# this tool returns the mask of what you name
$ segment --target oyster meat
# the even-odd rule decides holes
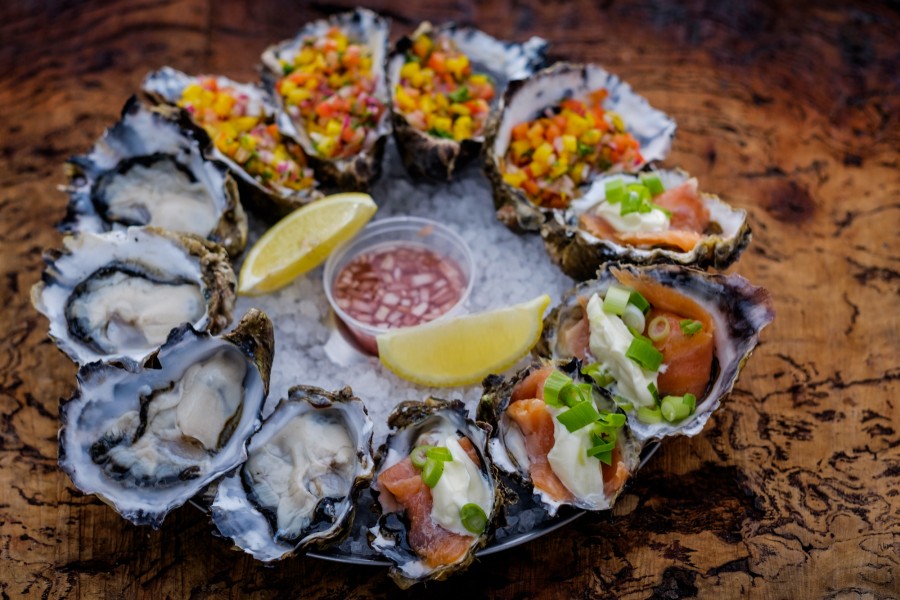
[[[232,539],[238,547],[262,561],[278,560],[311,547],[322,547],[335,543],[349,531],[352,524],[357,493],[371,479],[374,466],[371,448],[373,425],[361,400],[352,395],[350,387],[333,393],[314,387],[296,386],[265,421],[248,445],[249,458],[239,470],[219,481],[211,491],[211,512],[214,523],[221,534]]]
[[[411,35],[399,39],[390,55],[387,68],[388,83],[391,96],[391,116],[394,135],[406,168],[413,176],[441,181],[449,181],[454,171],[479,154],[482,147],[488,118],[496,110],[499,98],[510,81],[528,77],[543,66],[548,45],[545,40],[535,37],[524,43],[503,42],[477,29],[449,23],[434,27],[426,21]]]
[[[496,509],[502,501],[486,451],[488,428],[467,418],[467,412],[461,401],[449,402],[430,398],[423,402],[409,401],[400,403],[390,415],[388,423],[392,431],[380,452],[376,480],[373,485],[382,514],[376,525],[369,530],[369,542],[373,550],[393,562],[390,575],[399,586],[405,589],[420,581],[441,580],[467,567],[473,561],[475,551],[486,543]]]
[[[639,465],[641,447],[631,434],[624,414],[619,411],[611,395],[581,373],[582,363],[576,359],[565,362],[541,362],[527,367],[508,380],[498,376],[490,376],[485,380],[484,393],[478,409],[479,418],[492,424],[492,432],[489,450],[495,466],[528,485],[552,517],[563,504],[593,511],[609,509]]]
[[[635,93],[628,84],[596,65],[557,63],[527,79],[510,83],[503,97],[498,117],[489,125],[485,146],[485,171],[492,184],[498,219],[512,229],[534,231],[539,230],[548,214],[567,207],[572,200],[581,197],[593,179],[606,173],[637,171],[650,162],[664,158],[668,153],[675,130],[675,122]]]
[[[120,121],[108,129],[89,154],[72,157],[67,164],[69,202],[67,214],[59,227],[63,232],[102,232],[135,226],[148,225],[183,233],[194,234],[221,244],[233,258],[243,252],[247,236],[247,219],[239,201],[237,186],[224,163],[208,159],[194,128],[183,117],[180,111],[166,107],[147,108],[133,96],[124,106]]]
[[[59,464],[82,492],[97,495],[129,521],[158,528],[170,510],[179,507],[214,480],[246,460],[246,442],[259,426],[259,415],[267,394],[274,344],[272,324],[263,312],[251,309],[233,332],[219,338],[197,331],[187,324],[174,331],[165,345],[141,365],[96,362],[79,369],[77,393],[60,407],[62,425],[59,435]]]
[[[193,77],[167,66],[145,77],[142,88],[154,101],[182,107],[200,132],[212,140],[214,156],[224,162],[237,175],[242,197],[249,205],[270,218],[277,218],[321,197],[303,149],[293,141],[281,135],[276,124],[276,108],[265,90],[255,85],[238,83],[224,77],[208,75]]]
[[[752,238],[746,211],[732,208],[716,196],[699,192],[697,180],[680,170],[660,170],[634,175],[612,175],[598,178],[584,196],[571,203],[569,209],[554,212],[540,230],[551,259],[566,273],[579,281],[593,278],[601,264],[612,261],[639,264],[671,263],[724,270],[737,260]],[[607,187],[614,199],[607,198]]]
[[[597,381],[609,390],[628,417],[628,425],[640,443],[676,434],[694,435],[700,432],[711,414],[732,389],[745,362],[758,343],[760,331],[775,318],[769,293],[736,275],[718,275],[678,266],[633,266],[608,264],[596,280],[580,283],[545,319],[542,339],[534,350],[535,355],[560,359],[578,357],[591,366]]]
[[[384,65],[389,34],[389,22],[370,10],[359,8],[353,11],[334,15],[328,19],[311,22],[302,28],[295,37],[267,48],[262,56],[264,83],[280,106],[279,127],[302,145],[319,180],[325,185],[344,191],[367,191],[381,173],[384,148],[391,127],[387,115],[388,94],[384,74]]]
[[[32,304],[50,320],[50,336],[71,359],[79,364],[116,358],[140,361],[163,343],[173,328],[188,322],[198,329],[218,333],[230,323],[235,299],[236,279],[225,250],[219,245],[193,236],[178,234],[150,227],[131,227],[126,229],[99,234],[87,233],[64,237],[62,250],[46,252],[44,278],[31,289]]]

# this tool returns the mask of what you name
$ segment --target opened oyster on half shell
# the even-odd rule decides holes
[[[251,309],[232,332],[219,338],[197,331],[187,324],[173,332],[164,346],[141,365],[94,362],[79,369],[77,394],[60,405],[62,426],[59,433],[59,464],[82,492],[96,495],[131,522],[158,528],[169,512],[185,503],[215,479],[239,465],[247,458],[245,443],[260,425],[260,415],[267,393],[274,348],[273,326],[265,314]]]
[[[390,127],[387,113],[388,93],[384,75],[384,66],[389,34],[389,22],[370,10],[359,8],[353,11],[339,14],[307,24],[293,38],[267,48],[262,55],[263,81],[280,108],[278,122],[283,131],[301,144],[322,184],[343,191],[367,191],[381,174],[383,153]]]
[[[150,109],[133,96],[124,105],[120,121],[106,131],[88,154],[73,157],[67,163],[69,203],[66,217],[59,225],[60,230],[67,233],[84,232],[98,233],[135,226],[149,225],[177,232],[194,234],[221,244],[232,258],[243,252],[247,237],[247,219],[239,200],[238,189],[225,164],[205,157],[208,140],[191,125],[177,109],[161,106]]]
[[[601,265],[610,261],[637,264],[674,263],[705,269],[709,267],[723,271],[737,260],[752,238],[745,210],[733,208],[714,195],[700,192],[696,179],[679,170],[653,170],[636,175],[622,174],[599,177],[582,197],[572,201],[567,209],[553,212],[541,229],[541,234],[551,259],[567,274],[578,280],[592,279]]]
[[[496,509],[503,503],[486,450],[489,426],[471,421],[462,402],[429,399],[422,402],[408,401],[398,404],[387,420],[392,432],[379,453],[379,464],[373,487],[382,516],[369,531],[369,543],[373,550],[392,561],[390,576],[402,589],[424,580],[441,580],[467,567],[474,558],[475,551],[486,543]]]
[[[544,65],[548,42],[535,36],[525,43],[503,42],[477,29],[449,23],[434,27],[425,21],[413,33],[398,40],[388,60],[387,75],[391,101],[391,116],[394,135],[406,168],[413,176],[441,181],[449,181],[454,171],[479,154],[481,150],[489,117],[496,110],[500,97],[510,81],[528,77]]]
[[[527,79],[511,83],[504,94],[498,116],[489,126],[485,146],[485,171],[492,184],[497,218],[513,230],[536,231],[553,211],[567,208],[572,201],[581,197],[596,177],[609,173],[638,171],[647,163],[664,158],[669,152],[676,125],[670,117],[652,107],[625,82],[598,66],[590,64],[557,63]]]
[[[163,68],[147,75],[142,85],[144,92],[156,102],[177,106],[185,110],[190,120],[212,140],[214,157],[226,163],[238,178],[242,198],[246,204],[270,218],[277,218],[322,197],[302,147],[281,134],[276,123],[276,109],[270,96],[259,86],[235,82],[222,76],[202,75],[194,77],[168,67]]]
[[[295,386],[265,420],[248,445],[248,459],[236,472],[220,480],[210,491],[212,519],[220,534],[229,538],[241,549],[264,562],[278,560],[311,547],[323,547],[335,543],[350,531],[358,492],[371,479],[374,466],[371,446],[373,425],[361,400],[348,388],[332,393],[315,387]]]
[[[174,233],[151,227],[131,227],[126,229],[97,234],[87,233],[64,237],[62,250],[49,250],[43,255],[46,266],[42,279],[31,290],[32,304],[50,320],[49,335],[63,352],[80,365],[99,360],[122,359],[140,361],[165,342],[171,330],[187,322],[197,329],[218,333],[230,323],[235,300],[236,279],[226,252],[221,246],[194,236]]]
[[[610,509],[640,463],[641,446],[632,436],[624,415],[618,408],[611,395],[582,372],[582,363],[575,359],[570,361],[543,362],[530,365],[509,379],[492,375],[484,381],[484,393],[478,408],[478,418],[491,424],[492,430],[489,451],[494,464],[501,470],[529,486],[551,517],[564,505],[594,511]]]
[[[580,358],[594,381],[609,392],[628,417],[628,424],[639,443],[676,434],[692,436],[700,432],[723,398],[730,393],[744,365],[757,344],[761,330],[775,318],[770,295],[765,289],[754,286],[738,275],[711,274],[680,266],[639,266],[608,264],[596,279],[577,285],[545,319],[542,337],[533,353],[553,359]]]

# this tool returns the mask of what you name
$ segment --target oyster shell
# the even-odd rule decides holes
[[[300,146],[276,133],[272,133],[268,127],[275,124],[277,110],[271,98],[264,89],[255,85],[239,83],[221,76],[191,76],[169,67],[147,74],[142,86],[143,91],[156,102],[177,106],[184,105],[188,118],[199,129],[198,138],[211,140],[213,157],[225,163],[237,177],[242,199],[251,208],[271,218],[277,218],[322,197],[307,165],[307,158]],[[183,94],[204,85],[215,87],[217,91],[239,99],[242,103],[234,103],[226,112],[227,102],[223,108],[194,106],[202,104],[203,98],[186,100]],[[252,154],[263,155],[258,150],[261,139],[266,146],[268,161],[255,160]],[[251,117],[250,127],[244,130],[232,124]]]
[[[408,401],[398,404],[387,420],[392,432],[379,452],[379,464],[373,488],[382,514],[375,526],[369,530],[369,542],[373,550],[392,561],[390,576],[403,589],[424,580],[442,580],[468,566],[474,558],[475,551],[486,543],[494,515],[504,496],[497,490],[494,473],[486,452],[489,427],[471,421],[462,402],[429,398],[422,402]],[[443,464],[443,473],[430,490],[409,458],[412,450],[423,446],[441,446],[453,453],[453,460]],[[474,535],[465,529],[459,513],[462,504],[477,503],[486,518],[483,531]],[[410,512],[404,501],[418,507],[423,500],[432,502],[432,509],[428,514],[422,510]],[[406,492],[402,500],[388,489]],[[478,461],[470,459],[474,453]],[[438,541],[440,546],[429,545]]]
[[[594,511],[610,509],[632,475],[637,471],[640,461],[641,447],[626,424],[618,429],[615,440],[608,440],[616,446],[605,459],[609,464],[601,463],[601,459],[582,455],[592,444],[588,428],[580,429],[572,434],[553,417],[566,411],[565,407],[558,409],[544,403],[543,389],[544,377],[549,372],[558,371],[571,378],[573,382],[591,384],[594,407],[605,413],[616,413],[618,409],[610,394],[581,374],[581,362],[577,360],[537,362],[521,370],[509,379],[494,375],[485,379],[483,396],[478,408],[478,418],[491,424],[492,430],[489,451],[494,464],[500,469],[528,486],[552,517],[564,505]],[[554,442],[547,457],[547,464],[552,476],[547,476],[546,471],[533,477],[531,452],[537,450],[528,443],[540,431],[523,429],[520,420],[529,427],[538,414],[534,411],[548,411],[554,428]],[[520,401],[532,404],[527,411],[516,411],[516,419],[509,410],[510,406]],[[562,487],[549,488],[547,479],[554,477]],[[579,437],[579,431],[588,435]]]
[[[42,280],[31,289],[32,304],[51,321],[49,334],[63,352],[78,364],[117,358],[139,361],[158,348],[167,338],[171,330],[185,322],[190,323],[197,329],[218,333],[230,323],[235,299],[236,278],[225,251],[221,246],[193,236],[178,234],[155,228],[132,227],[100,234],[88,233],[64,237],[62,250],[48,250],[44,256],[46,266]]]
[[[568,210],[553,212],[541,229],[541,234],[551,259],[567,274],[577,280],[586,280],[595,276],[598,268],[608,261],[638,264],[672,263],[701,268],[726,269],[738,259],[751,240],[751,231],[745,210],[733,208],[713,194],[701,193],[702,204],[709,211],[709,223],[704,233],[692,249],[687,250],[659,245],[640,247],[598,237],[579,224],[582,215],[589,214],[605,203],[605,183],[618,177],[628,183],[638,183],[638,177],[631,175],[615,175],[597,178],[584,196],[572,202]],[[655,170],[667,191],[692,180],[686,172],[679,170]]]
[[[662,286],[668,296],[662,304],[669,305],[679,304],[696,313],[698,307],[707,314],[712,328],[712,363],[708,382],[701,393],[697,394],[694,413],[677,422],[645,423],[636,416],[640,406],[650,407],[654,402],[645,387],[620,379],[609,386],[611,392],[624,398],[634,406],[626,411],[629,426],[640,443],[673,435],[695,435],[701,431],[712,413],[732,390],[743,367],[758,342],[760,331],[775,318],[771,297],[765,289],[753,286],[741,276],[710,274],[686,267],[666,265],[642,266],[607,264],[595,280],[583,282],[567,293],[561,302],[545,318],[542,339],[532,352],[537,356],[564,359],[577,356],[590,363],[597,360],[596,352],[618,353],[626,365],[632,362],[606,344],[594,340],[594,319],[587,320],[585,313],[594,314],[588,299],[598,294],[601,299],[612,284],[629,286],[633,284]],[[589,348],[583,347],[586,334],[591,335]],[[652,373],[644,372],[644,376],[654,379]],[[663,396],[664,388],[659,385],[659,394]]]
[[[219,481],[209,495],[215,495],[211,505],[212,520],[221,534],[232,539],[236,545],[259,560],[267,562],[280,559],[310,547],[323,547],[334,543],[348,532],[352,524],[358,492],[371,479],[374,466],[371,447],[373,425],[361,400],[353,396],[349,387],[334,393],[313,387],[295,386],[264,423],[248,444],[249,457],[240,469]]]
[[[321,182],[342,191],[367,191],[381,174],[383,152],[391,126],[387,116],[388,93],[384,75],[384,65],[389,34],[389,22],[370,10],[359,8],[352,11],[333,15],[328,19],[317,20],[304,26],[295,37],[266,48],[261,57],[264,83],[279,106],[278,123],[281,130],[301,144]],[[286,101],[287,94],[279,93],[279,83],[294,67],[295,58],[304,48],[305,43],[325,37],[333,27],[345,33],[351,44],[361,45],[371,58],[371,88],[364,91],[365,99],[360,98],[361,93],[346,87],[329,91],[326,97],[347,100],[359,106],[358,111],[350,111],[342,126],[345,130],[363,123],[369,130],[363,140],[349,143],[345,152],[331,154],[322,150],[322,141],[314,141],[314,132],[310,131],[301,110],[301,106],[313,116],[312,105],[306,107],[304,98],[301,104],[292,104]],[[336,68],[336,73],[352,76],[359,76],[357,69],[342,64]]]
[[[209,139],[198,140],[196,129],[184,121],[181,111],[161,106],[150,110],[133,95],[124,106],[120,121],[107,130],[89,154],[72,157],[67,164],[69,203],[66,217],[59,225],[60,230],[67,233],[86,232],[99,233],[135,225],[148,225],[199,236],[221,244],[232,258],[243,252],[247,237],[247,219],[239,200],[237,186],[223,163],[207,159],[203,154]]]
[[[418,37],[423,35],[442,43],[449,43],[468,58],[473,73],[488,75],[493,82],[495,96],[490,103],[492,113],[497,110],[498,99],[510,81],[527,78],[544,65],[548,43],[541,38],[533,37],[525,43],[503,42],[477,29],[449,23],[434,27],[427,22],[421,24],[413,34],[399,38],[388,60],[387,72],[389,91],[391,95],[391,117],[395,139],[406,168],[413,176],[442,181],[451,181],[453,172],[479,154],[485,139],[483,126],[470,137],[459,140],[440,137],[413,125],[398,104],[395,91],[401,82],[401,71]]]
[[[505,157],[510,146],[512,128],[519,123],[534,120],[566,99],[585,100],[593,90],[604,89],[609,92],[603,106],[621,117],[626,129],[639,143],[643,162],[635,167],[664,158],[669,152],[676,125],[669,116],[651,107],[647,101],[632,90],[631,86],[600,67],[592,64],[556,63],[526,80],[511,83],[504,94],[497,117],[489,124],[485,145],[485,172],[492,183],[495,207],[502,222],[514,230],[537,231],[554,209],[537,207],[524,192],[503,181]],[[588,181],[603,173],[595,173],[588,176]],[[581,196],[576,188],[576,197]]]
[[[77,393],[60,407],[62,426],[59,433],[59,465],[85,494],[95,494],[132,523],[158,528],[169,511],[182,505],[214,480],[246,460],[246,442],[259,426],[259,415],[267,394],[274,344],[272,324],[263,312],[251,309],[233,332],[218,338],[197,331],[187,324],[172,332],[166,344],[141,365],[96,362],[79,369]]]

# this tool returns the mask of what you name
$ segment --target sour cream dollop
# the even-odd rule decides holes
[[[490,484],[483,475],[480,468],[475,464],[459,443],[455,435],[447,437],[444,444],[451,453],[453,460],[444,462],[442,475],[435,486],[431,490],[433,502],[431,514],[433,520],[446,529],[460,535],[471,536],[474,534],[463,526],[460,516],[460,509],[468,503],[477,504],[487,515],[491,514],[493,502]]]

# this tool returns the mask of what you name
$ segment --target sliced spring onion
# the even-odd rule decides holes
[[[628,304],[631,294],[631,290],[615,285],[611,285],[608,289],[604,298],[603,307],[604,312],[621,316],[624,312]]]
[[[431,447],[426,449],[426,455],[427,459],[443,461],[445,462],[453,460],[453,457],[449,449],[445,447]]]
[[[635,337],[632,341],[626,353],[626,357],[630,358],[644,369],[650,371],[657,371],[662,363],[663,357],[662,353],[657,350],[647,338],[639,337]]]
[[[629,191],[624,199],[622,200],[621,205],[620,213],[622,216],[633,213],[639,212],[642,204],[640,196],[637,193]]]
[[[690,414],[693,414],[696,410],[696,406],[697,400],[696,396],[690,393],[686,393],[684,396],[684,400],[686,404],[690,407]]]
[[[425,465],[427,457],[426,452],[431,446],[424,445],[420,446],[416,446],[409,455],[411,461],[414,467],[421,470]]]
[[[629,399],[619,395],[614,395],[614,401],[618,407],[627,412],[633,410],[634,406],[632,402]]]
[[[650,382],[647,386],[648,391],[650,392],[654,400],[658,404],[659,402],[659,395],[658,390],[654,382]]]
[[[625,309],[622,319],[626,326],[633,330],[638,332],[639,334],[644,331],[645,323],[644,313],[638,307],[633,304],[629,303]]]
[[[642,173],[640,176],[641,183],[649,190],[651,195],[654,197],[663,193],[665,189],[659,177],[656,173]]]
[[[438,482],[444,471],[444,461],[431,459],[427,459],[422,471],[421,476],[423,481],[429,488],[433,488]]]
[[[626,196],[625,186],[624,182],[620,177],[606,182],[605,187],[605,197],[607,202],[612,203],[617,203],[622,201]]]
[[[581,373],[593,379],[597,386],[603,387],[607,386],[615,381],[614,377],[606,370],[602,363],[592,363],[581,368]]]
[[[680,396],[666,396],[660,400],[660,410],[666,421],[673,423],[683,420],[691,414],[691,407],[689,402],[686,402],[684,397]]]
[[[588,449],[586,452],[588,456],[595,457],[599,459],[607,465],[611,464],[611,453],[617,442],[613,441],[608,442],[603,442]]]
[[[610,428],[617,429],[622,427],[626,421],[626,417],[624,414],[616,412],[603,412],[597,422],[597,428]]]
[[[665,317],[660,315],[655,317],[651,320],[647,329],[647,334],[650,339],[655,342],[659,342],[663,341],[669,337],[671,330],[669,320]]]
[[[650,308],[650,304],[642,294],[635,290],[631,292],[629,299],[629,303],[635,306],[640,309],[643,314],[646,314]]]
[[[477,535],[483,532],[487,524],[487,516],[484,510],[478,505],[474,503],[467,503],[460,508],[460,519],[463,526],[472,533]]]
[[[562,402],[559,398],[559,394],[564,388],[572,383],[572,379],[559,371],[554,371],[545,381],[543,391],[543,397],[546,404],[557,407],[562,406]]]
[[[569,432],[574,432],[596,421],[600,416],[592,402],[580,402],[566,411],[557,416],[557,420],[566,427]]]
[[[647,424],[654,424],[661,423],[663,419],[660,409],[656,407],[638,407],[637,416],[640,421]]]
[[[566,406],[572,407],[581,402],[592,400],[591,384],[587,383],[581,383],[577,384],[571,383],[562,389],[559,394],[559,401]]]
[[[447,95],[450,100],[455,103],[460,103],[464,102],[469,99],[469,89],[465,86],[460,86],[458,89],[448,94]]]
[[[702,329],[702,325],[699,321],[688,319],[683,320],[679,321],[679,325],[683,333],[688,336],[692,336],[701,331]]]

